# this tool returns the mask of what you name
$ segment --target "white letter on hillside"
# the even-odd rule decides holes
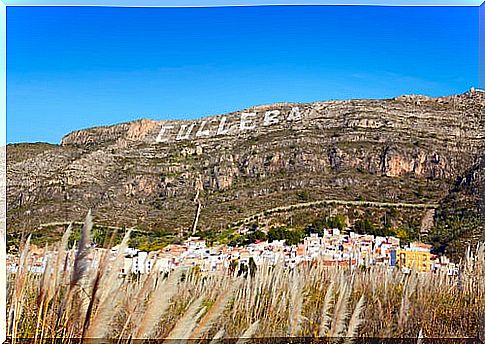
[[[223,135],[228,133],[230,129],[224,128],[225,123],[227,119],[227,117],[222,117],[219,124],[217,132],[217,135]]]
[[[293,107],[288,115],[287,120],[290,121],[301,120],[302,117],[300,112],[299,107]]]
[[[156,141],[157,143],[164,142],[168,140],[169,139],[165,137],[165,138],[163,137],[165,134],[169,129],[173,129],[174,127],[170,125],[171,126],[164,126],[162,125],[161,129],[157,137],[156,136]]]
[[[189,137],[195,125],[195,123],[194,123],[190,125],[181,125],[179,132],[176,138],[176,140],[180,140],[189,139]],[[189,128],[187,130],[184,135],[184,132],[187,127]]]
[[[266,126],[267,126],[278,123],[279,121],[278,116],[280,113],[280,111],[278,110],[273,110],[265,112],[264,121],[263,125]]]
[[[252,126],[248,126],[252,121],[253,120],[249,118],[251,117],[255,117],[256,115],[256,113],[242,113],[241,115],[240,128],[241,132],[243,130],[251,130],[255,129],[255,125],[253,124]]]
[[[196,134],[196,137],[207,136],[211,135],[209,129],[204,130],[205,125],[207,124],[207,120],[203,120],[201,124],[199,129]]]

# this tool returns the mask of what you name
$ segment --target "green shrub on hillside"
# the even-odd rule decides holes
[[[301,229],[290,229],[286,227],[279,227],[277,228],[273,228],[268,231],[268,241],[279,240],[285,240],[287,245],[295,245],[301,242],[305,236],[305,231]]]

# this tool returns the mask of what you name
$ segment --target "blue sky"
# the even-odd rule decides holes
[[[56,143],[70,131],[86,127],[110,124],[141,118],[166,119],[186,119],[238,110],[254,105],[285,101],[302,102],[331,99],[366,98],[385,98],[403,94],[418,93],[436,96],[465,92],[470,86],[478,85],[478,7],[390,7],[368,6],[260,6],[255,7],[183,8],[23,7],[7,7],[7,142],[44,141]]]

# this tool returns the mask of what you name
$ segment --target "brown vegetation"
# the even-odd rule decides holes
[[[17,273],[9,273],[7,284],[8,304],[8,334],[14,341],[20,338],[35,338],[35,342],[41,342],[48,338],[158,338],[173,339],[212,339],[215,343],[221,338],[240,338],[240,343],[252,337],[348,337],[417,337],[421,329],[424,337],[477,337],[485,303],[485,245],[480,243],[475,252],[470,251],[460,266],[460,273],[458,277],[430,273],[405,275],[397,271],[389,272],[384,266],[359,269],[328,268],[317,262],[300,266],[292,270],[280,265],[272,267],[259,267],[255,273],[240,277],[226,273],[203,273],[196,269],[188,270],[177,269],[168,276],[157,273],[156,267],[149,273],[136,278],[121,278],[118,274],[122,253],[110,258],[107,253],[102,253],[97,267],[93,267],[88,257],[93,252],[88,243],[92,222],[88,213],[78,250],[66,250],[70,229],[58,245],[51,250],[59,252],[48,263],[43,274],[28,273],[27,264],[30,255],[29,240],[24,243]],[[122,252],[127,243],[129,232],[119,247],[118,252]]]

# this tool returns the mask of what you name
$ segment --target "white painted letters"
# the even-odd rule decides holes
[[[301,114],[299,108],[300,107],[293,107],[288,115],[287,120],[290,121],[301,120]]]
[[[223,135],[228,133],[230,131],[226,128],[224,128],[224,126],[227,120],[227,117],[222,117],[219,124],[217,132],[217,135]]]
[[[256,117],[256,113],[242,113],[241,116],[240,125],[240,129],[241,131],[246,130],[251,130],[255,129],[255,125],[254,124],[250,126],[250,125],[252,121],[252,117]]]
[[[298,106],[295,106],[290,109],[274,109],[263,112],[244,112],[239,115],[221,116],[202,120],[199,122],[189,122],[189,124],[180,124],[176,126],[170,125],[162,125],[159,133],[155,140],[158,143],[174,140],[178,141],[183,140],[188,140],[203,137],[209,137],[217,135],[225,135],[236,134],[240,131],[251,131],[255,129],[259,126],[271,126],[285,121],[298,121],[302,119],[302,114]],[[179,129],[177,135],[175,135],[175,128]],[[172,129],[170,136],[167,132]],[[197,132],[193,129],[197,127]]]
[[[186,124],[181,125],[180,129],[177,135],[176,140],[182,140],[189,139],[189,137],[192,131],[195,126],[195,123],[194,123],[190,125],[184,125]],[[189,128],[186,130],[187,126]]]
[[[173,129],[174,127],[170,125],[171,126],[162,126],[160,131],[156,139],[157,144],[158,143],[167,141],[169,139],[166,137],[164,138],[165,133],[170,129]]]
[[[280,111],[278,110],[272,110],[270,111],[266,111],[265,113],[263,125],[266,126],[277,124],[279,121],[278,116],[280,113]]]
[[[204,128],[206,125],[208,121],[207,120],[203,120],[201,124],[199,129],[196,134],[196,137],[208,136],[210,135],[210,131],[208,129],[204,130]]]

